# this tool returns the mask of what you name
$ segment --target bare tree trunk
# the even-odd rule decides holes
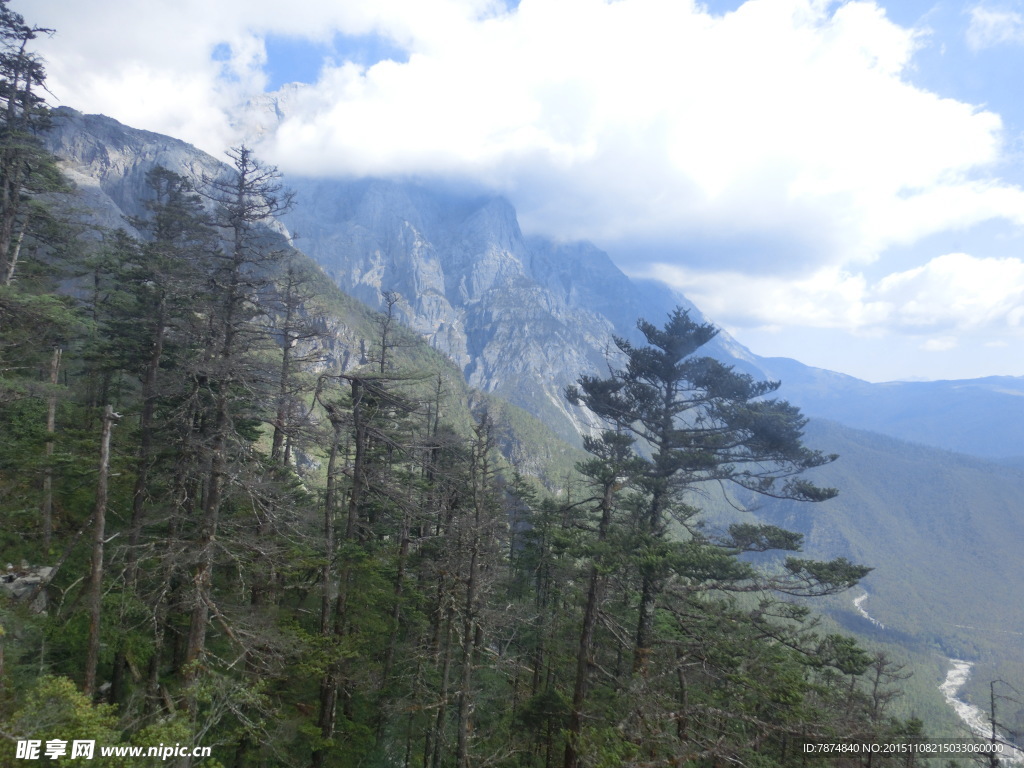
[[[596,562],[591,565],[587,597],[577,655],[576,673],[572,704],[567,732],[566,745],[564,757],[564,768],[577,768],[578,762],[577,743],[582,730],[582,717],[588,691],[590,674],[592,665],[593,641],[599,606],[603,598],[604,586],[604,578]],[[605,483],[601,506],[602,515],[598,530],[598,541],[603,543],[606,539],[611,525],[615,489],[614,480]]]
[[[448,608],[443,639],[442,652],[441,682],[439,691],[437,712],[433,729],[428,735],[429,739],[426,753],[431,753],[431,768],[440,768],[441,759],[443,752],[443,744],[444,726],[447,715],[448,695],[451,664],[451,641],[452,625],[454,621],[454,608]]]
[[[52,459],[54,451],[54,444],[52,437],[45,443],[45,463],[43,483],[42,519],[44,552],[49,553],[53,530],[52,511],[53,507],[52,486]],[[56,388],[58,381],[62,349],[55,346],[51,360],[50,377],[51,390],[48,397],[47,422],[46,426],[47,434],[52,436],[55,432],[55,420],[57,401]]]
[[[3,283],[6,286],[10,286],[14,276],[25,234],[29,225],[30,217],[27,216],[19,233],[12,252],[9,256],[4,270]]]
[[[333,430],[333,439],[328,463],[323,524],[325,557],[322,575],[320,630],[322,635],[328,635],[331,627],[331,600],[334,588],[333,567],[335,539],[334,517],[336,513],[337,495],[337,461],[340,448],[342,423],[340,415],[332,408],[328,410]]]
[[[436,712],[433,723],[426,733],[423,764],[423,768],[440,768],[445,744],[444,734],[448,708],[453,645],[452,640],[455,618],[454,594],[449,595],[449,583],[455,581],[448,568],[442,568],[436,578],[436,596],[432,615],[432,632],[430,647],[434,657],[440,665],[439,687],[436,699]],[[452,541],[454,515],[451,506],[444,504],[445,515],[438,514],[434,533],[446,541]],[[441,505],[437,503],[436,507],[440,513]],[[430,464],[433,469],[433,456]]]
[[[401,608],[406,574],[405,574],[410,544],[410,523],[408,509],[403,514],[402,527],[399,535],[400,539],[396,565],[396,572],[393,590],[394,603],[391,614],[391,626],[385,652],[379,686],[379,690],[382,694],[386,690],[392,672],[402,616]],[[378,727],[378,737],[380,732]]]
[[[456,761],[457,768],[469,768],[469,739],[472,727],[471,721],[472,707],[473,660],[476,629],[476,612],[477,592],[479,584],[479,531],[475,530],[473,534],[464,613],[462,625],[463,632],[460,685],[458,699],[458,715]]]
[[[636,633],[633,664],[633,672],[646,676],[653,638],[655,611],[658,591],[655,578],[645,573],[642,577],[642,586],[637,629]]]
[[[94,696],[96,689],[96,678],[99,652],[102,587],[104,563],[105,516],[108,497],[108,486],[110,451],[110,440],[113,423],[119,418],[113,411],[113,407],[107,404],[102,419],[102,430],[100,451],[99,474],[94,515],[94,531],[89,589],[89,630],[84,684],[83,690],[87,696]]]
[[[287,274],[286,294],[284,299],[285,305],[285,316],[280,328],[283,338],[281,366],[279,371],[278,384],[277,403],[272,441],[271,461],[287,464],[288,460],[285,450],[285,446],[288,429],[287,418],[291,400],[290,388],[291,384],[292,350],[297,338],[294,334],[294,316],[296,309],[293,293],[295,287],[293,269],[290,265]]]
[[[305,311],[315,294],[310,279],[293,259],[288,261],[285,270],[276,284],[276,299],[279,315],[283,315],[273,331],[280,335],[281,355],[271,449],[271,460],[286,466],[290,465],[292,440],[295,430],[294,413],[302,386],[295,381],[294,371],[302,368],[303,364],[316,359],[317,355],[308,349],[304,353],[299,343],[320,337],[322,332],[317,322]]]
[[[17,54],[13,53],[12,46],[5,51],[6,67],[5,76],[6,116],[3,123],[7,136],[5,145],[0,152],[0,267],[5,285],[9,285],[13,277],[23,236],[28,223],[26,218],[13,252],[11,248],[16,220],[25,203],[23,195],[27,183],[29,155],[26,151],[24,134],[34,132],[32,122],[33,104],[37,101],[33,93],[33,86],[45,87],[42,77],[33,71],[32,63],[35,56],[27,51],[28,42],[41,32],[52,33],[50,29],[26,27],[21,20],[14,37],[7,39],[21,39]]]
[[[346,523],[341,540],[345,547],[356,542],[359,511],[362,507],[366,473],[368,428],[363,401],[366,391],[363,381],[353,378],[350,382],[352,393],[352,417],[355,442],[352,469],[352,479],[347,508]],[[342,662],[338,661],[330,664],[321,681],[320,696],[320,716],[318,721],[323,739],[327,740],[333,738],[338,693],[344,674]],[[339,639],[347,633],[348,604],[352,578],[352,567],[347,561],[338,576],[336,597],[334,601],[333,632]],[[328,412],[335,428],[335,445],[340,441],[341,416],[329,408]],[[322,768],[326,757],[326,751],[321,749],[313,753],[313,768]],[[331,532],[333,537],[333,522]]]
[[[324,503],[324,519],[323,523],[325,558],[321,579],[320,634],[325,637],[331,635],[331,606],[334,587],[333,566],[335,543],[334,521],[337,493],[337,461],[340,448],[342,422],[340,414],[334,406],[326,406],[333,429],[333,437],[327,472],[327,484]],[[327,740],[333,737],[337,696],[337,681],[334,668],[331,664],[323,675],[320,682],[318,727],[322,738]],[[321,768],[326,763],[327,749],[320,748],[314,751],[311,765],[315,768]]]
[[[206,491],[203,506],[202,530],[198,544],[199,561],[194,576],[195,593],[185,658],[186,666],[196,663],[204,654],[206,633],[209,620],[209,605],[212,593],[214,547],[221,503],[223,479],[226,472],[225,441],[224,431],[227,423],[227,405],[226,400],[218,409],[216,430]],[[195,669],[188,669],[187,678],[194,678]]]
[[[240,283],[243,258],[238,233],[223,307],[225,315],[218,321],[221,329],[221,347],[219,351],[220,377],[210,448],[210,463],[203,503],[203,516],[201,533],[198,545],[199,558],[194,577],[195,596],[185,657],[185,666],[194,665],[204,653],[212,590],[215,542],[227,468],[228,432],[230,428],[230,405],[227,386],[234,378],[236,328],[235,321],[237,306],[241,299]],[[195,669],[191,666],[186,673],[188,680],[194,678]]]
[[[289,458],[285,455],[285,446],[288,426],[287,419],[290,402],[289,390],[291,371],[291,357],[292,351],[290,346],[287,342],[282,352],[282,358],[279,379],[277,402],[271,451],[271,461],[286,464]]]
[[[156,381],[162,358],[166,325],[167,306],[165,297],[161,297],[157,312],[157,318],[150,357],[145,374],[141,391],[142,407],[139,424],[140,436],[137,473],[132,498],[132,509],[129,533],[129,543],[126,568],[128,584],[133,587],[137,578],[137,549],[140,542],[144,512],[145,497],[148,490],[149,471],[152,460],[153,434],[153,424],[156,400]]]
[[[458,698],[456,768],[470,768],[469,743],[471,731],[473,672],[474,653],[480,631],[478,623],[478,595],[480,588],[483,529],[489,503],[487,489],[490,473],[488,456],[492,446],[491,423],[486,414],[476,428],[477,438],[473,447],[473,456],[471,466],[471,485],[473,508],[473,517],[470,536],[470,556],[466,582],[466,592],[462,628],[462,643],[461,674]]]
[[[657,600],[663,586],[663,578],[656,573],[650,572],[648,567],[641,570],[642,584],[633,660],[633,673],[647,676],[648,664],[654,638],[654,622]],[[657,477],[658,483],[653,491],[644,522],[647,529],[646,533],[653,539],[659,539],[664,535],[662,514],[666,499],[665,485],[668,478],[663,475]],[[666,455],[670,449],[663,441],[656,445],[661,455]]]
[[[139,445],[136,478],[132,495],[132,509],[130,518],[125,570],[126,585],[129,590],[136,591],[138,583],[138,548],[141,540],[146,496],[149,490],[149,472],[152,461],[154,420],[157,376],[163,354],[167,309],[166,297],[162,296],[158,305],[150,355],[142,384],[141,396],[142,406],[139,423]],[[121,702],[123,695],[123,680],[128,661],[122,638],[114,659],[114,671],[110,700],[115,703]],[[159,648],[154,656],[159,659]]]

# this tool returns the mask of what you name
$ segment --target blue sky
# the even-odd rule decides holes
[[[300,36],[271,34],[265,35],[266,63],[263,68],[267,76],[266,90],[275,91],[290,83],[316,84],[325,63],[353,62],[366,68],[387,59],[404,62],[408,60],[407,52],[390,41],[387,37],[377,34],[351,35],[336,33],[328,43],[313,42]]]
[[[287,7],[265,0],[136,5],[126,0],[14,0],[12,5],[35,23],[59,29],[53,40],[40,41],[55,101],[186,139],[214,153],[243,138],[258,139],[260,152],[290,174],[395,175],[465,179],[509,196],[526,231],[596,242],[630,274],[657,277],[681,289],[714,320],[759,354],[784,355],[872,380],[1024,375],[1024,112],[1017,86],[1024,66],[1024,5],[1016,0],[867,2],[816,0],[614,0],[377,0],[313,0]]]

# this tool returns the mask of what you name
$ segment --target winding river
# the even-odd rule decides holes
[[[976,736],[986,739],[991,738],[991,725],[984,710],[957,697],[957,694],[969,678],[974,663],[963,660],[949,658],[952,667],[939,688],[946,701]],[[1009,745],[1006,748],[1012,750],[1012,754],[1000,759],[1003,762],[1015,765],[1024,765],[1024,752]],[[1006,744],[1005,737],[997,731],[997,737]]]
[[[885,625],[873,617],[864,609],[863,605],[869,596],[869,592],[865,591],[860,597],[853,599],[853,605],[861,616],[880,629],[885,629]]]
[[[946,701],[975,736],[987,739],[992,733],[987,713],[979,707],[956,697],[969,678],[974,663],[963,660],[949,658],[951,667],[939,689]],[[861,596],[853,600],[853,605],[861,616],[879,628],[884,629],[884,625],[869,614],[863,606],[870,594],[865,591]],[[1024,765],[1024,752],[1014,748],[1013,755],[1002,759],[1003,761],[1015,765]]]

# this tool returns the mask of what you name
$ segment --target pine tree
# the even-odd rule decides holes
[[[672,605],[696,592],[777,588],[795,593],[818,594],[848,587],[869,570],[842,561],[826,564],[794,559],[787,561],[790,578],[762,578],[750,564],[736,558],[740,553],[799,549],[800,537],[770,526],[739,524],[717,539],[701,531],[699,509],[692,504],[693,494],[709,484],[732,485],[756,494],[802,501],[825,501],[837,493],[834,489],[820,488],[800,476],[804,471],[833,461],[836,457],[805,448],[800,438],[805,421],[793,405],[767,397],[779,387],[778,382],[757,382],[711,358],[694,355],[718,333],[712,325],[694,322],[685,310],[676,309],[662,329],[642,319],[637,325],[648,343],[640,348],[623,339],[615,339],[626,365],[606,378],[584,376],[566,392],[570,402],[587,407],[614,427],[586,445],[596,459],[581,466],[595,487],[599,520],[579,646],[573,699],[564,765],[575,768],[593,652],[593,611],[608,564],[601,545],[610,535],[613,520],[630,550],[639,593],[631,651],[634,694],[643,696],[656,637],[655,618],[663,593],[672,586]],[[630,460],[625,454],[635,441],[642,449]]]
[[[33,215],[31,201],[34,194],[59,188],[62,181],[53,158],[43,148],[37,134],[48,125],[49,116],[42,93],[45,89],[45,72],[41,58],[29,49],[29,43],[41,34],[52,34],[53,30],[28,25],[22,16],[8,8],[8,0],[0,0],[0,284],[8,285],[12,282],[26,235],[30,231]]]
[[[233,448],[256,437],[253,429],[258,418],[259,391],[264,383],[253,379],[252,354],[267,342],[266,328],[258,322],[260,297],[268,282],[268,268],[281,257],[278,235],[267,227],[270,218],[288,209],[292,197],[283,191],[276,168],[260,164],[247,146],[229,150],[234,172],[222,178],[207,178],[201,193],[214,205],[214,224],[218,227],[226,246],[215,263],[212,277],[214,304],[209,307],[208,334],[203,362],[197,372],[197,383],[207,397],[207,412],[200,414],[204,481],[200,533],[196,543],[195,592],[184,664],[193,665],[204,656],[207,627],[210,618],[215,542],[229,479],[228,469]]]

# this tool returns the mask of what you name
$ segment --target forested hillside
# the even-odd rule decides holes
[[[842,488],[842,493],[812,516],[796,506],[772,502],[760,505],[758,513],[763,520],[804,533],[808,551],[816,555],[844,556],[878,566],[860,585],[870,592],[870,611],[886,628],[885,632],[853,617],[849,595],[834,603],[850,626],[878,638],[886,638],[930,652],[978,662],[970,687],[975,702],[986,702],[991,679],[1020,680],[1024,672],[1020,652],[1024,629],[1024,612],[1017,597],[1024,575],[1019,549],[1024,536],[1024,518],[1018,508],[1024,489],[1024,472],[998,463],[908,443],[824,421],[813,420],[806,431],[809,444],[840,452],[840,460],[810,473],[816,481]],[[1007,705],[1003,717],[1008,726],[1019,731],[1024,707]]]
[[[679,315],[675,326],[650,337],[678,378],[665,390],[688,392],[676,415],[698,407],[729,423],[738,443],[716,458],[715,430],[698,430],[687,439],[705,458],[680,461],[672,434],[643,436],[654,458],[642,460],[615,431],[593,442],[581,476],[550,498],[517,475],[495,449],[504,437],[481,397],[471,411],[452,403],[451,387],[424,348],[381,314],[373,338],[345,338],[307,263],[261,222],[287,200],[270,171],[241,149],[233,151],[234,171],[199,190],[171,172],[151,172],[140,240],[115,231],[33,243],[3,292],[3,540],[17,600],[4,605],[4,750],[10,761],[15,739],[95,738],[110,744],[172,742],[208,745],[224,765],[503,764],[630,764],[682,755],[695,764],[757,752],[785,763],[797,737],[890,736],[903,727],[870,702],[871,657],[845,637],[817,634],[805,610],[771,595],[828,593],[851,585],[864,571],[844,563],[787,560],[786,576],[760,574],[737,559],[744,551],[795,550],[799,540],[774,527],[736,527],[728,540],[666,537],[669,518],[696,522],[699,512],[677,501],[677,490],[729,461],[766,461],[778,470],[730,478],[752,488],[830,459],[799,446],[795,411],[757,406],[766,388],[687,359],[712,333]],[[811,500],[831,493],[801,482],[777,492]],[[69,296],[46,288],[55,278],[75,288]],[[762,595],[753,605],[729,596],[734,592]],[[597,381],[585,385],[588,398],[607,388]]]
[[[664,328],[645,326],[645,345],[620,349],[633,363],[607,380],[585,379],[572,397],[602,417],[608,430],[585,442],[589,453],[571,474],[571,454],[513,409],[467,391],[444,362],[396,323],[397,294],[387,294],[386,312],[373,315],[331,289],[272,221],[294,202],[276,174],[241,146],[229,151],[230,167],[207,167],[192,179],[155,166],[138,189],[131,231],[101,229],[37,138],[47,127],[42,65],[28,50],[35,30],[5,8],[3,75],[0,328],[0,551],[8,562],[0,610],[0,763],[46,762],[75,738],[98,744],[209,746],[211,757],[174,756],[179,765],[576,766],[806,762],[799,740],[917,734],[921,724],[895,721],[885,709],[886,668],[845,636],[820,632],[807,609],[785,599],[844,591],[868,571],[843,560],[817,562],[792,556],[764,571],[743,560],[745,552],[798,552],[801,538],[774,526],[736,525],[723,537],[700,532],[701,511],[683,501],[692,484],[713,479],[765,494],[813,502],[834,494],[799,477],[833,457],[803,448],[799,412],[763,397],[774,389],[695,355],[715,332],[678,311]],[[142,759],[106,756],[102,765],[143,764]]]

